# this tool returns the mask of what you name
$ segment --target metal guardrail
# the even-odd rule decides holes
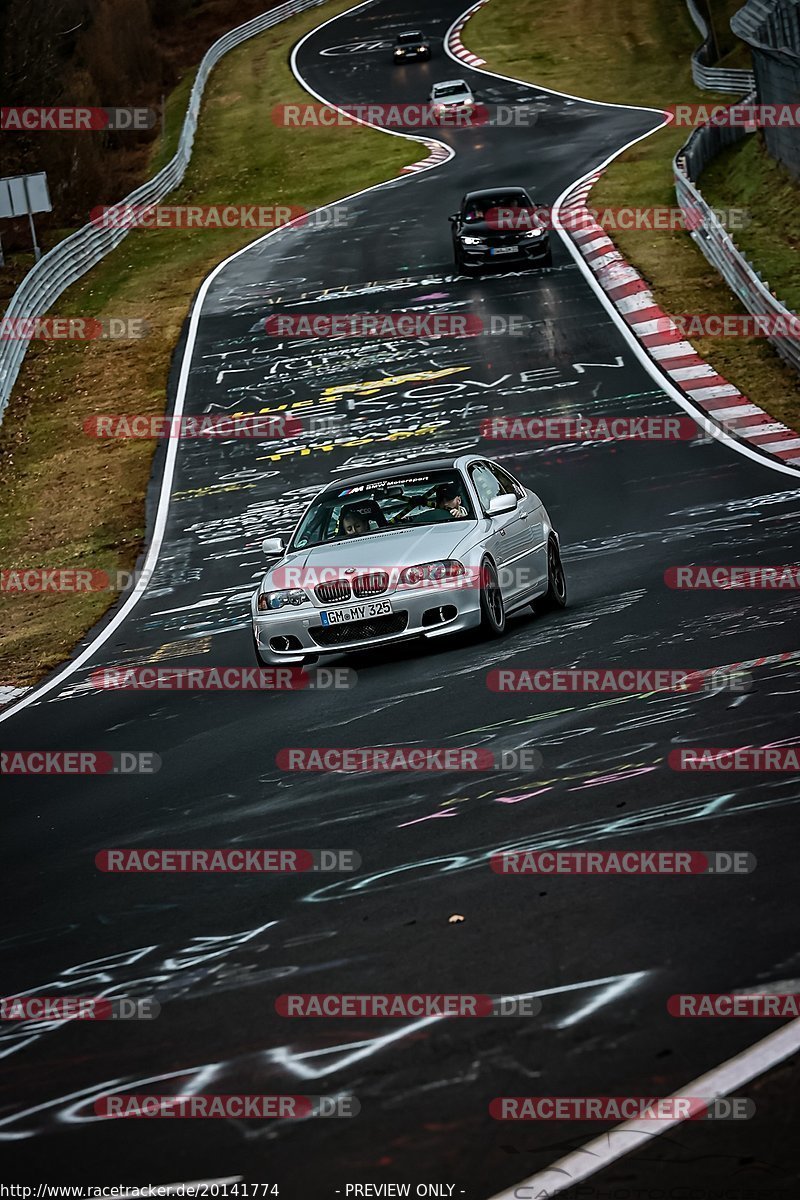
[[[97,264],[128,235],[129,227],[107,228],[88,224],[62,240],[28,272],[10,300],[3,319],[13,321],[12,330],[18,321],[42,316],[67,288]],[[254,36],[298,13],[322,4],[326,0],[288,0],[271,10],[231,30],[220,38],[208,49],[199,66],[190,97],[176,153],[162,170],[118,203],[116,207],[157,204],[181,183],[190,160],[205,85],[213,68],[227,52]],[[29,344],[30,338],[0,339],[0,423]]]
[[[736,246],[703,197],[696,183],[702,171],[724,146],[733,144],[747,136],[745,128],[738,126],[709,125],[696,128],[673,160],[674,179],[678,202],[686,217],[690,235],[707,259],[717,270],[750,314],[779,319],[785,323],[784,328],[795,329],[797,317],[772,294],[766,282]],[[800,373],[800,337],[773,335],[768,339],[783,358]],[[746,105],[754,103],[754,91],[741,102]]]
[[[710,32],[706,20],[694,0],[686,0],[688,10],[695,25],[703,38],[703,42],[699,48],[692,53],[691,66],[693,82],[700,89],[740,95],[754,88],[754,76],[752,72],[744,69],[724,68],[707,65],[710,54]]]
[[[795,0],[749,0],[731,18],[731,30],[749,46],[754,70],[759,104],[767,106],[791,103],[800,98],[800,4]],[[768,153],[800,181],[800,142],[796,125],[792,124],[765,125],[763,135]]]

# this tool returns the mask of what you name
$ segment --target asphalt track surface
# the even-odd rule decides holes
[[[17,779],[6,784],[3,872],[15,904],[3,914],[3,993],[154,995],[163,1008],[158,1021],[5,1028],[1,1125],[6,1180],[138,1184],[229,1177],[280,1184],[281,1196],[332,1196],[348,1182],[451,1182],[456,1196],[491,1197],[596,1135],[598,1126],[495,1123],[487,1112],[495,1095],[666,1095],[773,1031],[774,1021],[675,1021],[665,1010],[670,993],[778,987],[800,974],[788,903],[795,879],[796,778],[777,775],[675,774],[665,763],[674,746],[764,744],[796,737],[797,670],[786,662],[755,668],[750,692],[636,697],[496,695],[486,690],[485,673],[498,666],[711,667],[795,650],[797,604],[791,592],[670,592],[663,571],[683,563],[782,564],[797,556],[798,484],[716,442],[581,444],[485,443],[478,422],[491,414],[672,415],[676,409],[642,369],[557,236],[552,270],[454,277],[447,220],[466,188],[519,181],[548,204],[574,179],[659,122],[652,113],[594,105],[478,75],[444,57],[440,44],[460,5],[372,4],[323,25],[300,48],[297,68],[312,88],[332,101],[423,100],[436,79],[467,77],[481,100],[535,105],[536,126],[443,132],[456,154],[448,163],[343,202],[344,226],[283,231],[235,258],[216,276],[204,300],[186,393],[186,412],[262,412],[286,403],[341,418],[341,445],[233,441],[180,443],[159,567],[142,600],[87,664],[46,697],[3,722],[3,748],[154,750],[164,763],[155,777]],[[364,466],[471,449],[498,458],[540,493],[561,533],[571,601],[565,613],[512,619],[504,641],[458,638],[346,660],[359,674],[355,689],[288,694],[96,692],[87,671],[102,664],[253,665],[247,602],[262,569],[261,537],[289,529],[315,489]],[[790,1195],[797,1175],[785,1143],[787,1064],[754,1091],[760,1112],[749,1125],[682,1126],[601,1178],[645,1189],[670,1182]],[[495,849],[552,846],[611,849],[730,849],[756,854],[756,873],[732,878],[499,878],[487,864]],[[400,306],[526,316],[526,336],[386,342],[277,342],[264,337],[263,318],[277,311],[393,312]],[[133,1092],[355,1093],[362,1107],[358,1118],[299,1122],[98,1120],[91,1109],[94,1096],[122,1086]],[[358,876],[102,875],[93,858],[103,847],[354,847],[364,860]],[[282,746],[537,746],[545,761],[540,771],[437,776],[284,774],[275,764]],[[285,1020],[273,1008],[283,991],[540,993],[541,1017],[425,1022]],[[433,61],[393,70],[385,46],[343,56],[336,47],[383,41],[418,25],[435,37]],[[157,457],[150,522],[164,462]]]

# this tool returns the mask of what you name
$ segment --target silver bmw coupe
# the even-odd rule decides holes
[[[476,455],[416,462],[373,471],[330,484],[311,501],[286,545],[281,538],[266,538],[262,550],[272,560],[251,601],[252,627],[257,661],[263,666],[314,661],[320,655],[373,648],[412,638],[434,638],[480,626],[494,638],[505,633],[507,615],[530,605],[537,611],[565,607],[567,591],[558,535],[539,497],[498,464]]]

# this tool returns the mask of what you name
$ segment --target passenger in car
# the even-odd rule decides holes
[[[369,522],[367,518],[354,509],[344,509],[341,515],[340,524],[340,533],[348,537],[356,536],[369,533]]]
[[[465,518],[468,514],[458,487],[455,483],[443,483],[437,487],[435,495],[435,507],[445,509],[452,518]]]

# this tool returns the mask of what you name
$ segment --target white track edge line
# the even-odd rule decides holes
[[[564,189],[551,208],[553,224],[580,269],[645,370],[671,399],[702,425],[703,431],[707,432],[733,450],[773,470],[796,477],[800,475],[800,469],[777,462],[757,450],[733,438],[723,430],[711,426],[713,418],[688,400],[663,374],[624,320],[619,315],[611,300],[588,267],[574,243],[560,222],[560,209],[569,195],[593,176],[599,176],[612,161],[632,146],[672,123],[664,109],[599,101],[560,91],[535,83],[482,68],[473,67],[478,73],[541,91],[595,105],[657,114],[664,118],[660,124],[635,138],[611,154],[599,165],[585,172]],[[450,35],[461,18],[456,18],[445,36],[444,45],[446,53],[456,62],[461,61],[450,51],[448,43]],[[468,14],[479,6],[471,6],[464,15]]]
[[[631,1120],[616,1126],[513,1187],[495,1194],[490,1200],[521,1200],[520,1191],[524,1187],[526,1196],[547,1198],[573,1187],[631,1152],[651,1143],[654,1137],[682,1123],[685,1118],[676,1117],[667,1119]],[[671,1094],[674,1098],[706,1097],[713,1098],[725,1096],[782,1062],[800,1049],[800,1017],[788,1023],[745,1050]],[[612,1148],[612,1139],[616,1136],[619,1144]]]
[[[78,670],[118,629],[146,591],[156,565],[163,543],[170,506],[170,491],[174,475],[179,439],[169,439],[161,481],[152,538],[135,587],[115,615],[78,655],[43,683],[36,685],[22,698],[0,711],[0,724],[47,695]],[[216,265],[203,281],[191,309],[186,345],[184,349],[172,417],[180,417],[183,413],[190,369],[202,307],[211,284],[216,277],[228,264],[270,238],[304,222],[310,214],[305,214],[242,247]],[[324,98],[308,86],[295,67],[295,56],[303,42],[332,22],[370,4],[374,0],[361,0],[361,2],[314,27],[296,45],[290,59],[290,67],[297,80],[311,95],[325,103]],[[412,178],[413,174],[399,175],[349,194],[312,210],[316,214],[368,193]],[[448,162],[455,154],[451,147],[437,140],[370,125],[381,132],[424,144],[435,143],[448,151],[448,155],[431,169]],[[370,123],[346,114],[352,120],[365,125]]]

